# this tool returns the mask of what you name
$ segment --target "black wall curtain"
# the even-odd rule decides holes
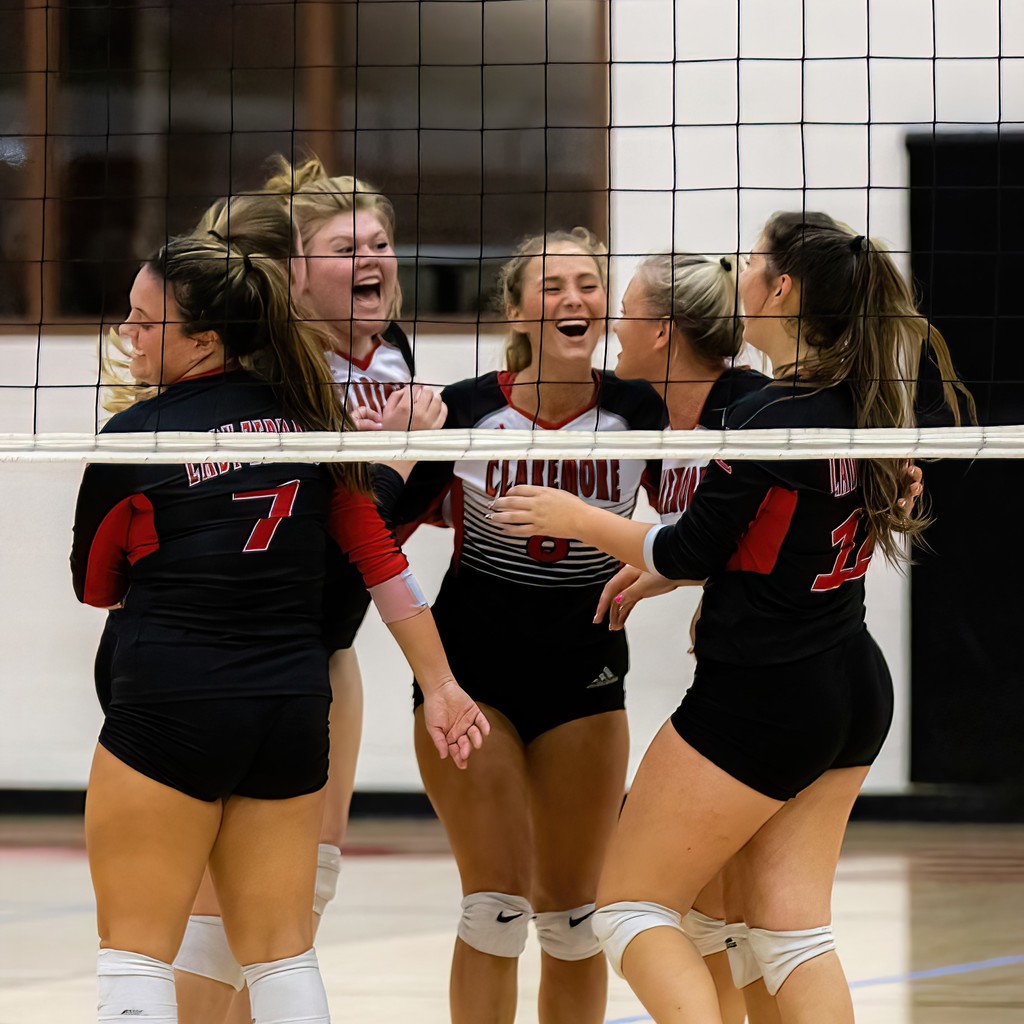
[[[1024,460],[947,460],[924,465],[925,485],[937,521],[926,536],[932,551],[918,553],[912,573],[911,781],[961,786],[1024,807],[1024,658],[1021,653],[1024,634]],[[957,369],[977,401],[979,421],[984,425],[1024,424],[1024,134],[977,134],[910,137],[912,271],[921,292],[921,308],[946,337]],[[923,421],[934,423],[934,375],[925,370]]]

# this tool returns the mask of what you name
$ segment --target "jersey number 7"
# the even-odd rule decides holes
[[[248,540],[243,549],[244,552],[260,552],[268,549],[281,520],[291,515],[299,487],[300,480],[292,480],[278,487],[264,490],[234,493],[231,499],[235,501],[262,499],[271,501],[269,514],[255,523]]]

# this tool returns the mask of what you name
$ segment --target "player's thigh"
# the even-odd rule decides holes
[[[742,871],[739,861],[739,854],[726,864],[718,877],[721,882],[721,894],[725,920],[732,922],[744,921],[743,890],[741,875]]]
[[[425,728],[422,706],[415,713],[415,746],[421,774],[428,797],[445,828],[462,880],[463,892],[495,891],[527,896],[530,882],[532,841],[526,761],[522,740],[507,718],[491,706],[480,705],[492,728],[482,748],[474,752],[468,769],[459,771],[450,759],[441,760]]]
[[[613,711],[574,720],[543,733],[529,744],[526,753],[529,778],[534,841],[533,904],[538,911],[572,908],[593,901],[608,844],[614,831],[624,796],[629,749],[628,725],[625,711]]]
[[[783,804],[737,781],[687,744],[668,722],[656,736],[638,769],[609,849],[598,892],[599,906],[621,901],[651,901],[685,912],[716,873]]]
[[[359,663],[353,647],[333,652],[329,664],[333,699],[330,712],[330,772],[326,791],[322,841],[341,847],[346,832],[361,738],[363,713],[363,688]]]
[[[209,870],[207,866],[195,898],[192,911],[194,915],[212,916],[221,917],[220,903]]]
[[[694,901],[694,909],[714,919],[721,920],[739,920],[736,918],[728,918],[726,909],[725,888],[725,875],[728,870],[727,864],[704,886]]]
[[[751,838],[729,867],[737,876],[744,919],[749,926],[776,930],[791,930],[821,926],[831,921],[831,894],[837,862],[850,813],[868,771],[867,767],[831,769],[791,800]]]
[[[95,892],[101,946],[133,950],[169,963],[178,949],[202,874],[221,821],[222,803],[199,800],[152,779],[120,761],[102,746],[97,747],[93,761],[86,804],[85,826],[89,863]]]
[[[233,952],[241,964],[275,960],[305,952],[312,944],[312,906],[317,864],[317,849],[322,818],[324,790],[287,799],[264,800],[234,795],[225,802],[222,825],[210,858],[210,871],[220,902],[225,929]]]

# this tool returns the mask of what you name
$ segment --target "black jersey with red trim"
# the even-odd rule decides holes
[[[651,486],[651,502],[664,524],[673,525],[687,509],[694,492],[707,471],[708,459],[666,459],[661,462],[656,492]],[[769,383],[770,378],[747,367],[730,367],[713,383],[703,404],[696,429],[725,430],[726,413],[730,407],[745,396],[759,390]]]
[[[722,662],[746,665],[792,662],[827,650],[864,627],[864,579],[874,546],[867,533],[857,459],[712,462],[685,513],[674,526],[663,526],[647,541],[650,566],[673,579],[706,579],[702,612],[696,628],[696,655]],[[734,405],[725,416],[727,429],[766,429],[788,427],[853,427],[856,421],[853,395],[845,384],[823,389],[777,380]]]
[[[464,460],[454,463],[418,463],[410,478],[397,511],[398,522],[419,518],[444,493],[443,519],[456,530],[454,558],[438,599],[438,608],[457,598],[480,643],[491,643],[496,633],[570,645],[582,637],[593,643],[592,622],[602,588],[620,564],[599,550],[575,540],[508,537],[486,518],[490,502],[519,483],[553,486],[574,493],[588,503],[629,518],[648,464],[641,460],[598,459],[550,460],[508,458],[488,461]],[[594,431],[661,430],[667,419],[662,401],[647,382],[618,380],[613,374],[595,372],[594,402],[560,424],[540,422],[515,407],[513,373],[492,373],[446,387],[441,394],[448,408],[447,428],[578,430]]]
[[[157,700],[205,696],[328,693],[326,654],[321,639],[325,553],[329,535],[358,566],[368,587],[399,575],[408,564],[370,499],[336,485],[324,466],[313,464],[259,464],[227,462],[212,464],[93,464],[86,468],[78,498],[71,563],[75,591],[81,601],[103,608],[123,603],[116,617],[117,645],[112,664],[112,699]],[[270,386],[242,370],[187,379],[112,418],[102,432],[207,431],[214,433],[290,432],[303,429],[283,411]]]

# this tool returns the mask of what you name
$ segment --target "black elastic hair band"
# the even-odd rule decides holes
[[[723,256],[719,261],[721,265],[726,272],[731,272],[732,268],[731,261],[727,257]]]
[[[850,241],[850,250],[855,253],[861,253],[867,251],[868,246],[866,237],[862,235],[858,235]]]

